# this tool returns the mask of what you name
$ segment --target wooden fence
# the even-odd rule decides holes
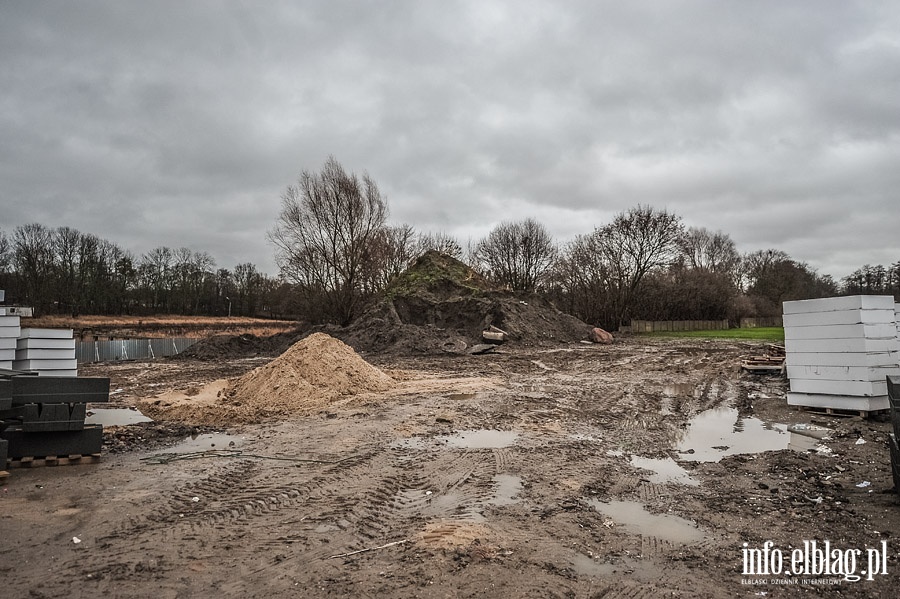
[[[701,320],[657,321],[635,320],[631,320],[631,332],[636,333],[665,332],[680,331],[713,330],[724,330],[729,328],[728,319],[724,320]]]
[[[740,318],[740,328],[778,327],[783,327],[783,320],[782,316],[773,316],[769,317]]]

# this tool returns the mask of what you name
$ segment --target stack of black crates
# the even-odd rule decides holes
[[[889,439],[891,456],[891,464],[895,491],[900,495],[900,446],[898,446],[898,440],[900,440],[900,376],[887,376],[888,395],[890,404],[893,433],[889,435]]]
[[[102,444],[102,425],[85,424],[86,403],[109,402],[109,379],[97,377],[58,377],[38,375],[22,371],[0,370],[0,471],[6,470],[8,460],[56,459],[100,454]]]

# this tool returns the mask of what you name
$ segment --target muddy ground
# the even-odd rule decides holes
[[[788,408],[783,399],[787,381],[777,376],[741,374],[739,357],[762,351],[753,343],[627,338],[608,346],[573,344],[539,348],[504,347],[495,355],[414,357],[363,355],[366,359],[402,381],[427,383],[329,408],[310,417],[222,430],[167,422],[107,430],[107,453],[97,465],[15,469],[0,489],[0,597],[479,597],[745,597],[761,596],[896,597],[900,573],[900,502],[892,490],[887,441],[890,423],[884,419],[838,418]],[[260,356],[231,360],[163,360],[82,367],[81,376],[111,376],[113,405],[128,406],[172,389],[192,394],[213,380],[240,375],[268,359]],[[790,551],[814,540],[842,551],[887,547],[886,572],[854,583],[837,576],[745,575],[742,551],[772,541],[789,567]],[[833,429],[818,450],[764,449],[815,445],[784,430],[789,423]],[[194,432],[194,446],[172,445]],[[866,553],[853,565],[855,572],[866,569]]]

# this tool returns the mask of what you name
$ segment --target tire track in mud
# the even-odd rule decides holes
[[[239,528],[250,525],[276,526],[285,524],[284,519],[276,520],[271,517],[299,506],[315,508],[319,502],[309,500],[317,495],[327,494],[330,488],[343,488],[349,479],[362,479],[369,476],[370,462],[377,452],[368,452],[328,467],[324,473],[313,475],[301,468],[268,468],[256,461],[242,460],[213,465],[200,480],[179,485],[162,504],[146,514],[133,516],[112,532],[99,538],[89,561],[73,560],[62,564],[63,571],[113,572],[127,578],[143,575],[148,558],[139,550],[146,545],[179,546],[181,552],[192,541],[201,545],[240,536]],[[296,535],[290,539],[283,539],[286,544],[297,544],[296,550],[307,546],[305,535]],[[160,558],[151,560],[154,569],[165,569],[166,560]],[[325,503],[330,511],[340,508],[330,499]],[[302,479],[293,484],[288,483],[293,476]],[[123,549],[121,542],[128,539],[128,547]],[[259,546],[264,546],[271,539],[263,539]]]
[[[605,587],[592,595],[593,599],[656,599],[660,597],[680,596],[678,592],[673,590],[660,587],[656,585],[635,583],[625,580],[619,580],[612,586]]]
[[[482,519],[482,511],[495,492],[493,479],[496,469],[496,459],[492,451],[478,450],[463,451],[443,450],[436,452],[418,452],[415,461],[406,460],[392,466],[370,491],[348,519],[353,523],[360,544],[369,545],[376,541],[391,540],[400,531],[412,532],[412,527],[432,520],[451,519],[475,522]]]

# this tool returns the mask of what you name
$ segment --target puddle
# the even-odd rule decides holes
[[[506,474],[499,474],[494,476],[494,483],[496,486],[495,496],[488,503],[498,506],[505,506],[514,504],[519,502],[518,496],[522,489],[522,479],[518,476]]]
[[[694,396],[696,385],[689,383],[670,383],[663,386],[662,391],[664,395],[672,397],[681,396]]]
[[[578,554],[571,559],[572,568],[579,576],[606,579],[614,577],[621,577],[625,574],[642,582],[652,582],[663,577],[664,572],[658,563],[652,560],[644,559],[620,558],[620,563],[601,562],[586,555]]]
[[[690,476],[688,472],[671,458],[656,459],[637,456],[631,456],[630,462],[633,467],[651,471],[655,474],[645,477],[649,482],[657,484],[664,484],[670,482],[690,486],[697,486],[701,483]]]
[[[240,437],[223,433],[214,433],[212,434],[205,434],[189,437],[184,440],[169,450],[175,453],[181,453],[196,452],[210,450],[225,450],[238,448],[243,445],[244,439]]]
[[[450,435],[441,435],[433,438],[415,437],[395,441],[391,446],[397,448],[424,450],[429,449],[433,450],[446,448],[459,449],[492,449],[509,447],[515,444],[521,433],[514,431],[504,431],[487,429],[479,430],[463,430]]]
[[[617,501],[603,502],[597,499],[589,499],[588,503],[598,511],[621,525],[634,534],[649,536],[679,544],[688,544],[697,542],[705,538],[705,534],[690,521],[674,515],[666,514],[655,514],[648,512],[641,503],[632,501]]]
[[[85,420],[85,424],[100,424],[106,427],[115,426],[124,426],[144,422],[152,422],[153,420],[140,412],[139,410],[127,408],[91,408],[87,413]]]
[[[727,406],[717,408],[704,411],[693,418],[676,448],[680,453],[679,459],[687,461],[717,462],[727,455],[744,454],[752,454],[785,449],[789,446],[790,437],[785,424],[768,424],[756,418],[740,418],[738,410]]]

